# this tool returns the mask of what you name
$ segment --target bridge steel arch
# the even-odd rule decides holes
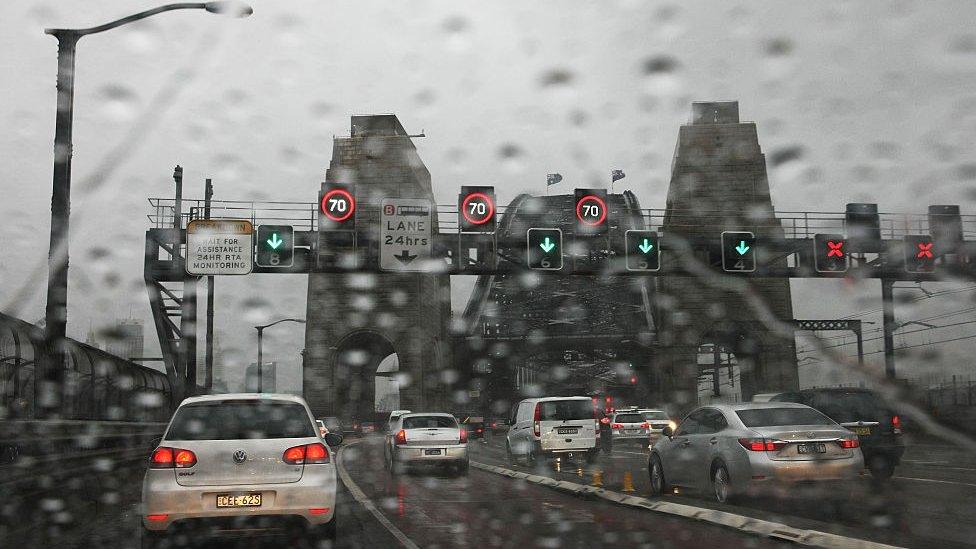
[[[499,261],[525,265],[525,231],[532,226],[561,228],[567,255],[563,263],[603,265],[606,275],[564,275],[527,271],[479,276],[464,313],[464,336],[456,338],[454,353],[459,370],[469,375],[479,397],[470,407],[484,407],[487,414],[504,415],[504,404],[532,394],[601,394],[611,389],[636,401],[646,400],[658,378],[652,373],[654,328],[651,300],[654,285],[645,277],[612,275],[613,263],[622,261],[622,249],[608,256],[602,250],[611,242],[622,242],[626,230],[646,227],[637,198],[629,192],[608,196],[610,226],[607,237],[575,237],[574,195],[533,196],[522,193],[507,207],[498,224],[498,241],[514,243],[498,250]]]

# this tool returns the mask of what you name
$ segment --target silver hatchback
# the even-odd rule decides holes
[[[226,394],[186,398],[176,410],[159,445],[151,455],[142,490],[144,546],[153,546],[169,534],[186,529],[201,529],[218,533],[304,529],[313,545],[320,540],[335,537],[336,470],[330,445],[321,437],[306,403],[300,397],[274,394]]]
[[[693,411],[673,430],[669,427],[664,429],[664,436],[653,446],[648,464],[652,493],[669,493],[676,487],[712,492],[718,502],[726,502],[735,495],[773,492],[789,496],[801,495],[808,485],[817,489],[816,494],[843,494],[864,472],[864,463],[857,436],[815,409],[799,404],[777,402],[706,406]],[[818,489],[828,483],[835,483],[840,489],[825,491]]]

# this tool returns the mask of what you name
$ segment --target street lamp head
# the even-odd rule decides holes
[[[228,15],[235,17],[242,18],[247,17],[253,14],[253,9],[247,4],[243,2],[235,0],[220,0],[205,3],[204,8],[208,12],[217,14]]]

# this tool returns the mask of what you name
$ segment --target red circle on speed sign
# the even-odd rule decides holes
[[[594,195],[587,195],[582,197],[577,204],[576,213],[578,220],[587,225],[594,226],[601,225],[605,220],[607,215],[605,202],[599,197]],[[584,205],[588,202],[595,202],[598,209],[599,207],[599,217],[594,221],[585,218],[582,211]]]
[[[324,195],[320,204],[320,208],[323,214],[329,219],[335,222],[341,222],[347,220],[353,215],[355,208],[355,200],[349,192],[343,189],[332,189]],[[336,200],[335,204],[340,215],[336,215],[330,211],[329,204],[330,200]],[[338,210],[339,201],[344,201],[346,204],[345,210]]]
[[[492,217],[495,210],[493,202],[485,193],[475,192],[466,196],[462,202],[462,207],[461,212],[464,218],[470,223],[474,225],[481,225],[488,222]],[[475,199],[479,200],[485,204],[485,212],[482,217],[474,217],[468,211],[468,207]]]

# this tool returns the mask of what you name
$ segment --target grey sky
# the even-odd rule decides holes
[[[171,196],[173,165],[183,164],[188,195],[201,196],[204,177],[214,177],[217,199],[313,201],[331,154],[331,136],[347,134],[350,113],[395,112],[409,130],[428,134],[417,146],[431,172],[438,202],[453,203],[459,184],[494,184],[503,205],[521,191],[543,192],[546,172],[562,172],[561,190],[605,184],[611,167],[627,171],[622,187],[633,189],[644,207],[663,207],[677,127],[688,119],[691,100],[738,99],[743,119],[756,121],[765,153],[800,146],[800,158],[769,170],[776,209],[840,211],[847,201],[879,202],[883,211],[923,211],[928,204],[955,203],[974,213],[976,110],[976,4],[969,2],[513,2],[257,2],[253,17],[235,21],[198,12],[168,13],[130,27],[83,39],[78,50],[68,334],[83,340],[90,320],[102,327],[129,313],[150,320],[141,274],[147,196]],[[0,278],[2,307],[32,322],[42,316],[50,197],[57,41],[41,32],[45,26],[92,26],[153,5],[158,2],[64,0],[47,2],[7,0],[0,4],[0,122],[0,158],[4,158]],[[304,278],[253,276],[218,282],[218,332],[229,361],[253,362],[254,325],[277,316],[304,316]],[[840,282],[794,284],[797,317],[843,316],[860,308],[875,309],[876,282],[844,288],[840,298],[825,298]],[[286,325],[266,334],[266,355],[296,380],[302,329]],[[937,312],[969,305],[972,294],[959,293],[933,307]],[[11,310],[16,292],[30,288],[19,308]],[[147,354],[155,353],[154,333],[147,332]]]

